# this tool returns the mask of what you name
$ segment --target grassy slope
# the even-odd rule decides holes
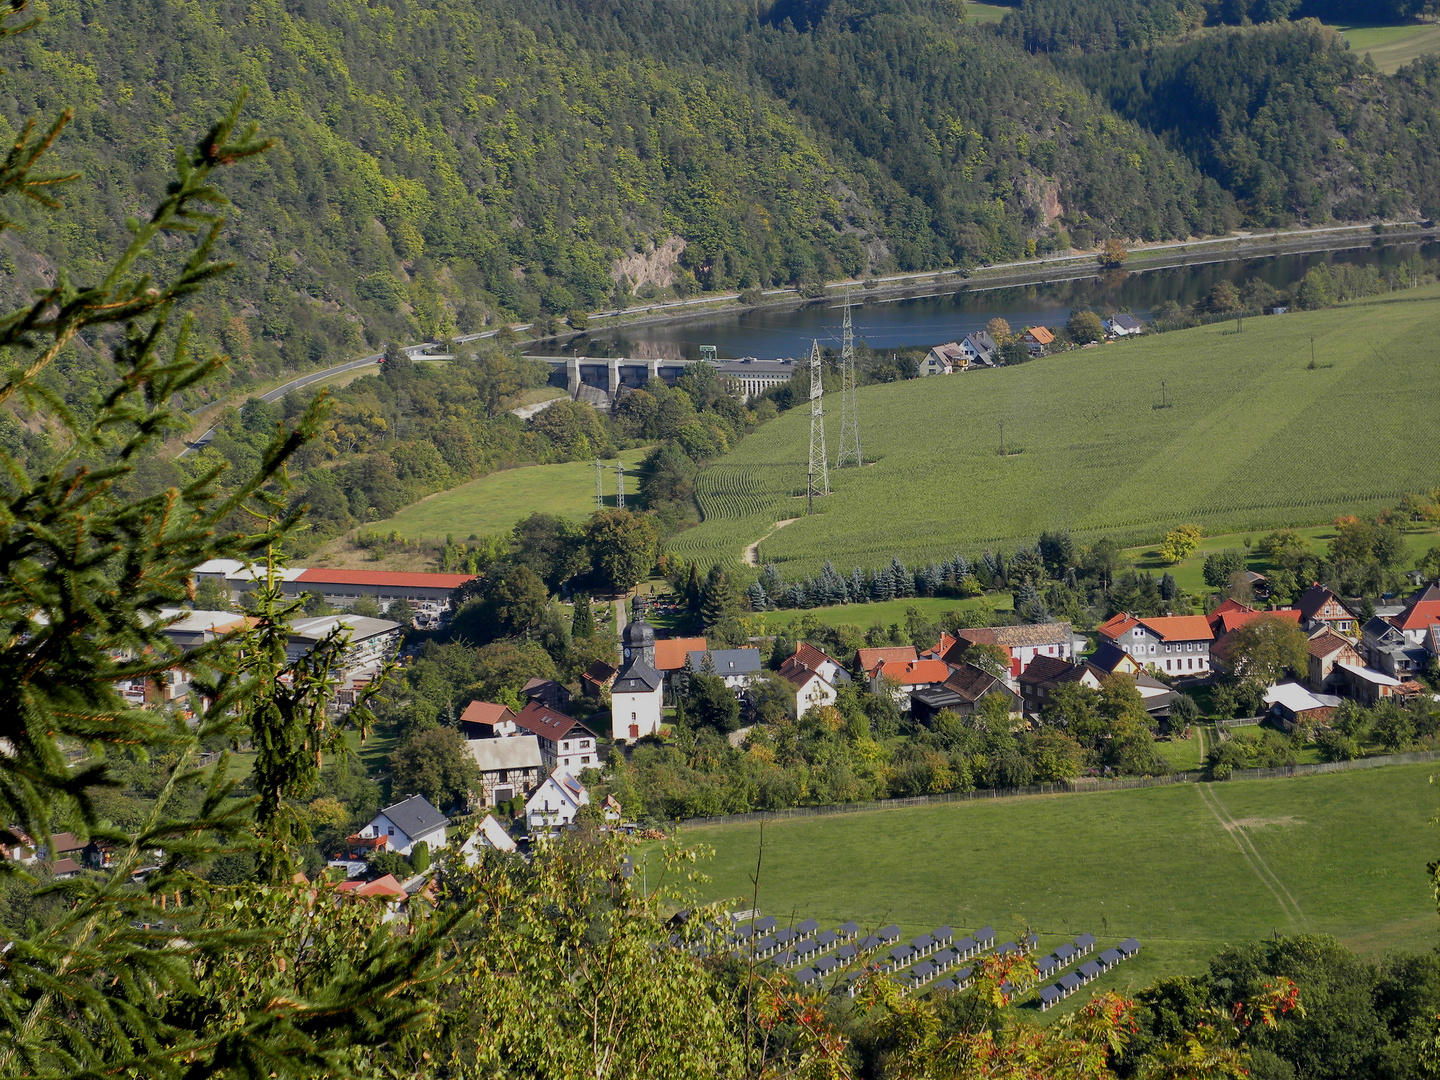
[[[1375,26],[1347,26],[1337,27],[1350,44],[1353,52],[1358,55],[1369,54],[1379,71],[1386,74],[1393,74],[1402,66],[1421,56],[1440,52],[1440,24],[1418,24]]]
[[[967,21],[974,24],[999,23],[1011,8],[1007,5],[1002,5],[979,3],[967,3],[965,10]]]
[[[820,512],[773,534],[764,544],[763,558],[815,571],[827,556],[841,568],[879,564],[895,554],[909,562],[1031,541],[1045,528],[1066,528],[1083,538],[1108,534],[1137,543],[1154,539],[1176,523],[1192,520],[1208,533],[1313,524],[1391,503],[1403,490],[1433,487],[1433,463],[1413,448],[1440,432],[1430,343],[1440,287],[1432,286],[1317,312],[1247,320],[1241,335],[1229,323],[1083,350],[1013,368],[864,388],[859,398],[868,467],[831,473],[832,492]],[[794,410],[760,429],[700,476],[697,486],[707,521],[676,539],[674,547],[701,561],[737,561],[745,544],[801,510],[809,418]],[[996,454],[1000,421],[1012,456]],[[1157,410],[1162,378],[1174,407]],[[1308,370],[1312,334],[1319,370]]]
[[[810,917],[833,925],[852,917],[870,928],[895,920],[909,934],[944,923],[969,930],[988,922],[1007,937],[1023,923],[1037,930],[1047,948],[1083,930],[1093,931],[1105,946],[1131,934],[1142,940],[1143,954],[1095,983],[1094,989],[1142,985],[1163,974],[1198,970],[1219,947],[1270,933],[1303,930],[1333,934],[1368,955],[1392,948],[1423,950],[1436,946],[1436,919],[1423,868],[1433,855],[1435,796],[1428,780],[1434,765],[1414,765],[1285,780],[1167,787],[1097,794],[982,801],[768,822],[758,904],[768,915]],[[759,827],[748,824],[686,828],[682,840],[715,848],[703,898],[736,898],[737,906],[750,907]],[[1240,829],[1223,829],[1204,798],[1210,796]],[[1283,885],[1284,905],[1257,869],[1257,861]],[[1236,836],[1253,844],[1254,859],[1241,852]]]
[[[387,534],[393,530],[408,539],[441,539],[452,534],[456,539],[507,531],[519,520],[538,510],[579,521],[594,511],[595,476],[592,462],[573,462],[505,470],[431,496],[388,519],[366,526],[366,531]],[[627,496],[638,492],[638,480],[633,471],[649,451],[645,447],[620,452],[619,457],[627,467],[626,488]],[[615,482],[612,462],[606,476],[606,506],[614,506]]]

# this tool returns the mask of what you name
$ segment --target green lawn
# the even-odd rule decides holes
[[[1336,26],[1350,44],[1353,52],[1358,56],[1369,54],[1378,69],[1383,73],[1392,74],[1402,66],[1421,56],[1440,52],[1440,23],[1418,23],[1401,25]]]
[[[366,526],[366,531],[387,534],[393,530],[408,539],[441,539],[452,534],[457,540],[507,531],[519,520],[538,510],[579,521],[589,516],[595,509],[595,470],[592,462],[572,462],[505,470],[431,496],[401,511],[396,516]],[[635,448],[618,454],[627,468],[626,496],[638,494],[638,478],[634,472],[649,448]],[[616,483],[612,460],[608,462],[604,479],[606,506],[615,506]]]
[[[1011,10],[1011,6],[982,3],[967,3],[965,10],[967,21],[978,24],[997,23]]]
[[[1094,932],[1104,948],[1131,934],[1142,941],[1142,954],[1099,980],[1091,989],[1136,988],[1162,975],[1200,970],[1217,948],[1272,933],[1309,931],[1332,934],[1365,955],[1395,948],[1426,951],[1440,943],[1434,902],[1427,889],[1425,864],[1436,856],[1434,765],[1421,764],[1280,780],[1181,785],[1095,794],[989,800],[774,821],[766,823],[758,900],[761,910],[782,919],[812,917],[831,926],[853,918],[869,929],[894,921],[909,935],[943,924],[969,930],[988,923],[1007,939],[1023,926],[1034,928],[1046,949],[1082,931]],[[680,839],[714,848],[701,898],[751,906],[759,825],[686,826]],[[1073,1009],[1089,992],[1071,998]]]
[[[1440,287],[1428,286],[1327,310],[1246,320],[1241,334],[1228,323],[1086,349],[1010,368],[866,387],[858,395],[867,467],[831,471],[831,495],[817,502],[817,513],[772,533],[761,552],[790,576],[817,572],[828,557],[842,570],[881,565],[895,555],[909,563],[1033,542],[1043,529],[1068,529],[1083,541],[1109,535],[1127,544],[1155,543],[1170,526],[1189,521],[1211,534],[1266,530],[1281,525],[1318,526],[1344,513],[1368,513],[1395,502],[1403,492],[1434,487],[1433,463],[1413,448],[1440,435],[1440,386],[1433,377],[1433,325],[1440,312]],[[696,487],[705,522],[675,538],[672,548],[701,562],[738,564],[744,547],[802,511],[810,418],[798,408],[763,426],[697,477]],[[1345,423],[1322,422],[1338,400],[1345,402]],[[1002,420],[1009,457],[996,454]],[[1158,409],[1163,378],[1172,408]],[[1310,370],[1312,335],[1318,366]]]

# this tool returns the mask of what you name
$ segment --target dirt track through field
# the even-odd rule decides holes
[[[1242,825],[1231,817],[1211,785],[1201,783],[1193,785],[1202,802],[1210,811],[1222,828],[1235,842],[1242,855],[1261,881],[1274,896],[1283,913],[1295,931],[1299,931],[1307,927],[1307,921],[1297,902],[1281,880],[1271,869],[1254,846]]]
[[[752,566],[759,566],[759,547],[762,542],[779,530],[795,522],[799,518],[790,518],[776,522],[772,529],[746,548],[744,554],[745,565]]]

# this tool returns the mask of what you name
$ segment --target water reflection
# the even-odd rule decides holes
[[[1314,266],[1344,262],[1360,265],[1394,266],[1418,252],[1428,259],[1440,256],[1440,242],[1381,245],[1208,263],[1137,272],[1078,270],[1075,279],[1001,288],[967,287],[941,295],[865,302],[857,290],[854,317],[856,336],[874,348],[924,347],[960,338],[1000,315],[1014,327],[1064,324],[1074,307],[1091,306],[1098,310],[1127,309],[1143,317],[1168,299],[1187,305],[1205,295],[1222,279],[1237,283],[1257,277],[1277,288],[1289,288]],[[824,343],[838,343],[841,317],[838,304],[832,298],[793,310],[760,309],[683,322],[584,334],[563,343],[536,344],[536,354],[696,360],[703,344],[717,345],[720,358],[802,356],[817,337]]]

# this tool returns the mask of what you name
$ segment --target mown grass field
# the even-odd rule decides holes
[[[878,565],[897,555],[908,563],[1032,542],[1045,529],[1067,529],[1083,540],[1109,535],[1128,544],[1152,543],[1177,523],[1194,521],[1207,535],[1322,523],[1344,513],[1371,511],[1436,483],[1432,457],[1413,452],[1440,434],[1440,385],[1434,377],[1434,330],[1440,311],[1440,286],[1427,286],[1317,312],[1247,319],[1240,334],[1230,323],[1089,348],[1011,368],[867,387],[858,394],[866,468],[831,471],[831,495],[817,503],[817,512],[774,533],[761,545],[761,556],[791,575],[817,571],[828,557],[841,569]],[[671,545],[693,559],[738,564],[745,545],[770,531],[776,521],[803,513],[809,413],[798,408],[763,426],[697,478],[697,493],[706,520]],[[826,405],[838,437],[839,400],[833,395]],[[1002,421],[1008,456],[997,454]],[[1162,379],[1170,407],[1160,409]]]
[[[967,3],[965,9],[965,16],[967,21],[978,24],[991,23],[998,23],[1011,10],[1010,6],[980,3]]]
[[[979,598],[912,597],[874,603],[842,605],[809,609],[784,610],[765,613],[764,618],[768,629],[774,632],[807,616],[814,616],[822,625],[835,626],[848,624],[867,629],[876,624],[888,627],[893,624],[905,625],[908,608],[915,607],[928,619],[938,621],[945,612],[970,609],[981,606],[1000,611],[1013,611],[1012,597],[1008,593]]]
[[[1436,857],[1436,793],[1428,779],[1438,766],[1425,763],[1292,779],[1165,787],[1094,794],[989,800],[768,822],[766,826],[757,905],[780,919],[813,917],[832,926],[851,918],[871,929],[896,921],[909,936],[947,922],[958,930],[992,924],[1004,941],[1025,925],[1040,933],[1043,950],[1088,929],[1105,947],[1132,934],[1142,941],[1143,952],[1070,1000],[1071,1009],[1095,990],[1140,987],[1162,975],[1198,971],[1218,948],[1276,932],[1327,932],[1367,956],[1391,949],[1428,950],[1440,943],[1440,924],[1426,881],[1425,864]],[[750,824],[684,828],[681,841],[714,847],[702,899],[734,898],[737,907],[750,907],[761,827]]]
[[[393,531],[408,539],[443,539],[449,534],[458,539],[508,531],[516,522],[533,512],[541,511],[577,521],[585,519],[594,511],[595,475],[592,462],[572,462],[559,464],[531,466],[502,471],[428,497],[390,518],[365,526],[365,531],[387,534]],[[621,451],[618,458],[626,464],[626,496],[638,493],[638,478],[633,472],[648,452],[648,447]],[[615,506],[616,482],[612,461],[606,462],[605,482],[606,506]]]
[[[1400,25],[1341,26],[1337,28],[1350,44],[1353,52],[1358,56],[1369,54],[1379,71],[1386,74],[1393,74],[1401,67],[1421,56],[1440,52],[1440,25],[1432,22]]]

